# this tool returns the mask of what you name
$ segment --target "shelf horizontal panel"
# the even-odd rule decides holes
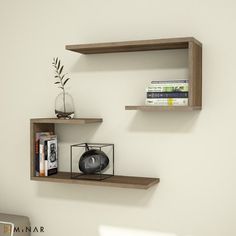
[[[132,41],[116,42],[98,43],[86,44],[68,45],[67,44],[65,48],[68,50],[76,52],[83,54],[92,54],[105,53],[128,52],[142,51],[157,50],[180,49],[187,49],[189,46],[189,42],[193,42],[199,45],[202,45],[199,41],[192,37],[185,37],[183,38],[178,38],[158,39],[146,40]]]
[[[31,119],[31,122],[34,123],[45,123],[62,124],[77,124],[75,125],[84,124],[95,123],[99,123],[103,122],[103,119],[101,118],[82,118],[66,119],[49,118],[38,118],[36,119]]]
[[[125,110],[132,110],[149,111],[186,111],[201,110],[201,106],[154,106],[142,105],[139,105],[135,106],[125,106]]]
[[[88,185],[107,186],[115,187],[128,188],[143,189],[147,189],[156,184],[160,182],[159,178],[138,177],[126,176],[113,176],[104,180],[87,180],[75,179],[71,179],[70,174],[70,172],[58,172],[60,173],[51,176],[45,177],[31,177],[32,180],[38,181],[55,182],[63,183],[82,184]]]

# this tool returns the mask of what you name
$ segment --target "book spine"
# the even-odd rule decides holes
[[[46,141],[48,140],[44,141],[44,163],[45,161],[44,166],[45,172],[45,176],[48,176],[48,144],[47,146],[48,141]]]
[[[47,136],[51,134],[51,132],[37,132],[35,138],[35,174],[36,176],[40,176],[40,149],[39,151],[40,147],[40,138],[44,136]]]
[[[44,152],[44,144],[41,142],[40,141],[39,147],[40,153],[39,151],[40,161],[40,171],[39,175],[41,176],[45,176],[45,167]]]
[[[166,85],[160,86],[149,86],[146,88],[146,92],[187,92],[188,90],[188,84],[182,84],[180,85],[170,85],[164,86]]]
[[[48,171],[48,176],[52,175],[57,173],[58,167],[57,149],[57,138],[54,139],[50,140],[49,140],[47,144],[48,148],[48,167],[47,165]]]
[[[188,104],[188,98],[156,98],[152,99],[146,99],[146,105],[150,105],[165,106],[187,106]]]
[[[35,142],[35,175],[38,176],[39,176],[40,169],[39,162],[40,164],[39,155],[39,135],[40,137],[39,133],[36,133]]]
[[[159,81],[151,81],[151,84],[170,84],[177,83],[175,84],[182,83],[188,83],[188,80],[161,80]]]
[[[147,92],[147,96],[145,97],[150,98],[188,98],[188,92]]]

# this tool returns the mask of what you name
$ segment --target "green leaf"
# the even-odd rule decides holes
[[[69,73],[65,73],[61,78],[61,79],[65,79],[63,78]]]
[[[58,61],[57,70],[59,70],[60,66],[60,60]]]
[[[57,75],[53,76],[56,78],[59,78],[59,76]]]
[[[64,66],[61,66],[60,71],[59,69],[59,74],[61,74],[63,70]]]
[[[60,84],[60,82],[56,82],[53,84]]]
[[[55,63],[57,64],[58,58],[57,56]]]
[[[64,81],[63,86],[65,86],[65,85],[68,81],[70,78],[68,78]]]

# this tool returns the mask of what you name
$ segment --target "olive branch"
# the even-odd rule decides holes
[[[65,87],[66,83],[71,79],[65,75],[69,74],[67,73],[63,73],[64,65],[61,65],[61,61],[60,61],[57,56],[57,58],[53,58],[53,60],[52,64],[55,69],[55,74],[54,78],[58,79],[57,80],[54,84],[59,85],[58,89],[59,88],[63,90],[63,100],[64,112],[66,112],[65,97]]]

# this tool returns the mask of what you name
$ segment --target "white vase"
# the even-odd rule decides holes
[[[56,97],[55,104],[55,113],[58,118],[71,119],[74,117],[74,104],[72,96],[68,93],[62,92]]]

